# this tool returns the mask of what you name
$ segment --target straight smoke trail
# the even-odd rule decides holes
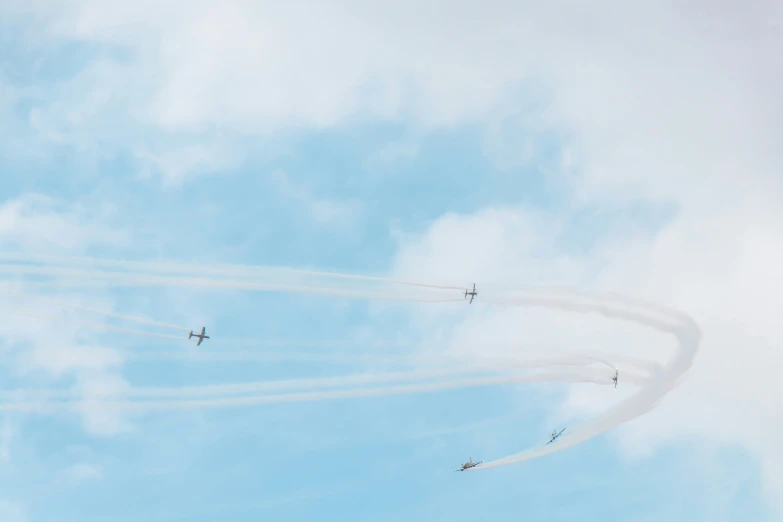
[[[473,387],[483,387],[497,385],[530,382],[553,382],[590,383],[600,385],[608,385],[612,382],[605,377],[580,375],[581,374],[540,374],[536,375],[502,376],[496,377],[480,377],[440,383],[415,384],[373,389],[344,390],[329,392],[298,393],[279,395],[201,399],[197,400],[124,403],[131,409],[148,409],[159,410],[205,408],[217,408],[221,407],[292,402],[304,402],[356,398],[363,398],[436,392]]]
[[[86,405],[93,406],[97,405],[131,411],[143,412],[173,410],[236,407],[280,403],[307,402],[331,400],[429,393],[473,387],[478,387],[529,382],[547,382],[590,383],[600,385],[610,385],[611,381],[608,377],[590,376],[575,374],[537,374],[525,375],[490,377],[481,377],[436,383],[402,385],[387,387],[314,392],[304,392],[281,394],[165,401],[121,401],[102,398],[89,398],[81,401],[59,402],[31,401],[0,403],[0,411],[53,412],[64,410],[78,412],[80,408]]]
[[[185,274],[207,276],[217,276],[237,278],[247,278],[256,280],[267,279],[272,280],[304,278],[331,280],[343,283],[347,282],[380,283],[435,290],[464,291],[464,286],[439,285],[388,278],[281,267],[248,267],[230,265],[211,267],[204,267],[175,263],[151,263],[103,260],[92,258],[70,258],[73,264],[92,267],[89,270],[70,268],[24,264],[0,264],[0,271],[17,275],[50,275],[78,277],[89,277],[96,274],[130,275],[133,273],[109,272],[94,269],[98,267],[109,267],[136,271],[136,275],[151,272]],[[2,254],[0,258],[11,259],[15,257],[10,254]],[[18,257],[14,260],[22,260]]]
[[[80,310],[110,318],[118,319],[124,321],[170,329],[187,333],[191,331],[190,329],[184,327],[151,320],[144,318],[113,313],[79,305],[76,305],[63,302],[56,302],[56,305],[65,308]]]
[[[315,353],[308,351],[277,351],[225,350],[215,351],[191,351],[173,350],[142,352],[138,350],[125,350],[121,352],[121,359],[128,361],[156,362],[171,361],[191,363],[252,362],[265,363],[287,361],[318,363],[351,364],[364,363],[411,366],[443,365],[456,363],[465,364],[466,360],[455,354],[435,356],[391,355],[352,353]],[[569,352],[568,356],[577,359],[583,358],[592,360],[594,355],[598,355],[603,364],[615,368],[617,363],[622,364],[624,372],[633,368],[652,374],[661,370],[662,366],[656,363],[611,353],[585,352],[590,355]],[[467,361],[474,360],[480,364],[491,363],[504,366],[517,364],[529,360],[538,360],[546,354],[534,358],[533,354],[522,354],[528,357],[510,355],[502,356],[481,355],[477,358],[469,358]],[[556,355],[559,350],[552,350],[548,355]]]
[[[466,376],[474,374],[515,370],[566,367],[582,367],[582,375],[597,379],[610,377],[608,372],[589,367],[592,361],[576,359],[553,359],[521,362],[510,368],[508,364],[490,364],[423,370],[369,373],[355,375],[253,382],[198,386],[129,388],[117,391],[111,398],[163,398],[170,397],[189,398],[254,393],[262,391],[276,391],[289,389],[326,388],[350,385],[365,385]],[[81,397],[78,390],[15,390],[0,392],[0,399],[10,401],[37,399],[71,399]],[[627,381],[643,384],[647,378],[629,373]]]
[[[78,310],[93,314],[128,322],[170,329],[185,332],[190,332],[190,329],[184,327],[161,322],[139,317],[113,313],[89,307],[47,297],[27,293],[15,292],[21,298],[50,304],[63,309]]]
[[[173,276],[161,276],[75,271],[55,269],[39,270],[44,275],[61,278],[51,285],[62,288],[148,287],[208,288],[212,289],[314,294],[335,297],[369,300],[431,303],[463,302],[463,296],[445,297],[429,297],[414,295],[395,294],[379,292],[341,290],[324,286],[269,283],[249,280],[233,279],[215,279]],[[452,295],[456,295],[452,289]]]
[[[88,322],[70,318],[52,316],[33,311],[27,311],[23,309],[16,308],[12,309],[8,308],[3,308],[7,314],[13,315],[24,316],[39,319],[49,322],[58,322],[82,326],[91,329],[131,335],[171,340],[188,340],[183,336],[176,336],[151,332],[140,330],[117,328],[99,323]]]
[[[1,253],[0,260],[20,261],[67,264],[82,266],[99,267],[152,272],[167,272],[209,275],[220,275],[232,277],[258,277],[265,275],[276,278],[283,274],[328,278],[330,279],[388,283],[400,285],[424,288],[463,291],[463,286],[439,285],[408,281],[391,278],[302,269],[287,267],[279,267],[220,264],[209,267],[175,262],[149,262],[118,260],[111,260],[86,257],[51,256],[32,256],[24,254]]]

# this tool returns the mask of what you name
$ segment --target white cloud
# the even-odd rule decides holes
[[[410,164],[418,157],[421,150],[420,136],[414,135],[399,139],[390,141],[381,146],[379,150],[371,152],[364,160],[364,169],[376,175],[380,173],[386,173],[393,172],[401,164]]]
[[[10,371],[31,384],[56,384],[74,378],[86,401],[81,410],[87,431],[98,434],[110,434],[126,428],[126,422],[118,414],[93,400],[108,393],[125,382],[116,374],[123,361],[118,352],[92,339],[79,322],[81,318],[70,315],[54,307],[42,305],[40,300],[32,298],[41,288],[18,282],[3,286],[3,293],[0,297],[0,308],[7,319],[0,326],[0,337],[7,361],[12,362]],[[127,234],[100,222],[112,214],[111,209],[100,204],[97,210],[81,204],[67,204],[50,197],[34,194],[27,194],[0,205],[0,243],[13,253],[83,253],[87,248],[97,245],[123,245],[127,239]],[[76,304],[83,300],[83,296],[60,296],[62,300]],[[6,447],[7,440],[4,433],[2,448]]]
[[[101,218],[109,218],[111,214],[110,209],[98,208],[97,212],[84,206],[71,204],[41,194],[27,194],[4,202],[0,206],[0,243],[7,247],[14,246],[27,250],[43,251],[49,254],[53,251],[66,252],[81,252],[87,247],[99,244],[117,246],[128,240],[128,233],[99,223]]]
[[[428,281],[471,280],[481,271],[484,281],[499,282],[508,282],[508,276],[519,282],[548,276],[555,272],[551,255],[557,253],[554,243],[564,226],[557,218],[531,210],[525,210],[506,207],[485,209],[471,216],[463,216],[453,213],[446,214],[434,222],[422,237],[398,234],[398,239],[405,248],[404,253],[398,260],[398,269],[402,271],[416,271]],[[442,265],[428,263],[432,258],[453,257],[461,261]],[[555,262],[559,265],[570,265],[569,258],[560,255]],[[571,269],[562,271],[571,277],[579,266],[573,264]]]
[[[65,5],[50,1],[2,6],[8,18],[35,19],[33,38],[82,41],[122,46],[131,52],[121,61],[111,62],[103,55],[51,98],[51,108],[81,128],[101,121],[104,132],[118,127],[118,118],[131,118],[167,130],[189,133],[212,129],[266,134],[280,129],[333,126],[361,119],[411,119],[426,126],[502,120],[519,104],[521,87],[555,102],[546,112],[550,121],[575,135],[594,168],[587,172],[588,181],[647,189],[662,197],[687,189],[730,186],[748,168],[773,176],[775,171],[751,158],[714,154],[718,150],[754,150],[754,157],[781,154],[773,137],[781,130],[783,79],[777,66],[783,38],[777,28],[782,17],[779,2],[758,0],[742,7],[703,2],[686,6],[665,6],[653,1],[629,3],[609,0],[590,4],[569,0],[554,2],[477,2],[401,1],[366,4],[349,0],[326,4],[309,0],[284,3],[234,0],[215,7],[211,2],[177,0],[129,3],[82,0]],[[710,169],[709,177],[695,182],[689,172]],[[760,188],[752,181],[741,189],[755,195]]]
[[[783,486],[783,454],[779,450],[783,432],[783,391],[776,382],[783,359],[776,347],[783,344],[783,336],[779,328],[779,310],[783,308],[783,280],[776,260],[783,259],[783,241],[776,232],[783,224],[783,210],[775,214],[738,209],[721,216],[685,214],[666,227],[657,237],[644,241],[632,236],[601,244],[581,258],[566,257],[552,247],[558,227],[546,224],[540,215],[519,211],[482,211],[470,216],[443,216],[422,237],[410,238],[402,245],[396,265],[397,276],[454,281],[477,280],[479,292],[497,282],[591,286],[652,299],[680,308],[696,317],[704,333],[701,350],[686,380],[658,409],[615,433],[627,454],[646,454],[662,443],[680,441],[695,437],[726,444],[740,444],[759,457],[772,501]],[[550,343],[581,350],[607,349],[651,358],[665,340],[597,320],[566,317],[564,321],[540,312],[487,310],[475,307],[458,315],[461,324],[447,337],[456,340],[482,339],[485,343],[516,340],[519,344]],[[599,413],[611,405],[603,389],[575,386],[557,417]],[[419,311],[415,316],[423,329],[452,327],[440,314],[426,315]],[[466,243],[476,248],[459,249]],[[459,342],[461,350],[470,345]],[[481,343],[483,355],[488,347]]]
[[[165,186],[181,186],[187,176],[202,173],[206,174],[235,166],[240,162],[240,155],[227,146],[206,142],[208,143],[191,144],[175,147],[158,147],[159,151],[154,152],[146,147],[136,148],[135,157],[142,165],[142,177],[149,177],[152,173],[161,175]]]
[[[85,463],[80,463],[68,467],[65,471],[66,475],[76,486],[89,481],[100,480],[103,476],[103,471],[101,467]]]
[[[36,343],[24,356],[20,357],[20,370],[39,369],[44,369],[54,375],[60,375],[78,370],[85,371],[97,371],[114,367],[120,366],[123,361],[120,355],[117,351],[98,346],[91,346],[73,342],[63,345],[62,338],[69,329],[60,327],[52,333],[52,337],[46,341],[42,340]],[[74,335],[69,333],[68,337]]]
[[[274,171],[269,176],[269,180],[275,191],[278,198],[294,205],[307,214],[314,223],[321,225],[346,226],[353,225],[361,215],[363,207],[359,201],[346,201],[317,196],[310,184],[303,182],[297,182],[291,179],[288,175],[281,171]]]
[[[692,313],[699,321],[704,331],[703,348],[690,376],[676,399],[665,403],[659,417],[643,419],[629,430],[635,445],[649,445],[690,435],[698,435],[728,443],[741,443],[760,459],[772,498],[781,499],[776,493],[783,490],[783,452],[779,451],[783,430],[783,391],[777,383],[783,357],[777,347],[783,345],[783,335],[779,327],[779,311],[783,306],[783,277],[775,260],[783,259],[783,241],[777,231],[783,224],[783,211],[763,210],[763,201],[758,208],[738,208],[726,211],[723,216],[692,217],[673,224],[650,245],[628,249],[616,244],[609,248],[604,284],[669,302]]]
[[[25,315],[26,310],[14,310],[13,303],[20,303],[19,295],[1,298],[9,303],[1,303],[4,315],[14,320],[4,322],[0,335],[3,344],[7,346],[6,358],[13,363],[12,368],[15,374],[34,388],[43,384],[47,387],[67,385],[72,381],[74,389],[84,401],[78,409],[88,432],[98,435],[110,435],[128,429],[128,421],[112,408],[102,404],[99,400],[125,388],[127,384],[118,373],[124,361],[117,350],[99,344],[85,337],[88,333],[75,322],[55,320],[63,314],[49,315],[45,309],[33,310],[31,317]]]

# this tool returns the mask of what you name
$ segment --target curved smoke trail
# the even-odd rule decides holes
[[[186,265],[137,262],[88,260],[89,267],[108,266],[137,272],[113,272],[104,270],[0,264],[0,273],[41,277],[66,278],[62,282],[77,286],[162,286],[227,289],[273,292],[298,292],[361,299],[418,302],[447,302],[462,301],[464,286],[430,285],[399,280],[290,269],[275,269],[264,267],[217,267],[205,269]],[[679,381],[692,364],[701,339],[701,332],[695,321],[685,314],[659,305],[617,295],[602,295],[579,290],[526,287],[515,289],[516,295],[507,291],[495,298],[479,285],[479,302],[501,306],[527,306],[548,308],[574,313],[603,315],[608,318],[639,324],[673,336],[678,342],[678,349],[672,359],[654,371],[652,376],[638,392],[594,420],[576,429],[572,429],[555,444],[527,451],[489,462],[475,469],[490,468],[543,456],[583,442],[651,410]],[[447,388],[455,384],[434,383],[409,385],[368,390],[345,390],[266,396],[201,399],[182,401],[118,402],[113,404],[132,409],[145,408],[212,407],[269,403],[379,395],[393,393],[416,393]],[[345,283],[350,281],[395,284],[418,289],[436,291],[436,295],[409,295],[391,288],[346,288]],[[460,381],[459,387],[478,383],[498,383],[500,377]],[[2,409],[31,406],[17,403],[1,405]],[[190,275],[164,275],[167,271]],[[209,276],[224,276],[218,280]],[[537,379],[543,376],[524,376]],[[572,376],[578,380],[585,376]]]
[[[499,303],[521,306],[546,306],[574,312],[597,313],[607,317],[640,324],[674,336],[678,342],[678,349],[674,357],[635,394],[628,399],[618,404],[594,420],[571,431],[568,436],[561,437],[555,443],[488,462],[471,470],[486,469],[520,462],[544,456],[584,442],[653,409],[668,392],[675,387],[683,375],[690,367],[697,352],[701,338],[701,331],[697,323],[690,317],[680,312],[659,305],[617,296],[601,296],[580,291],[578,296],[604,302],[584,303],[568,302],[567,300],[531,298],[525,299],[500,299]],[[626,306],[632,305],[642,309],[638,312],[612,310],[607,304],[614,301]],[[639,313],[645,308],[657,315],[668,316],[672,323]]]

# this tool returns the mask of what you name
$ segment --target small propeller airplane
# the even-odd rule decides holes
[[[563,432],[567,428],[563,428],[558,434],[556,430],[553,430],[551,437],[552,437],[550,441],[546,443],[548,444],[547,445],[553,442],[558,438],[560,437]]]
[[[475,284],[474,282],[473,287],[473,291],[471,292],[469,292],[466,288],[465,293],[465,297],[466,299],[469,294],[471,297],[469,304],[471,304],[473,300],[477,295]]]
[[[194,334],[192,330],[190,332],[188,339],[191,339],[192,337],[196,337],[199,339],[196,345],[197,346],[198,346],[202,343],[204,339],[209,339],[210,337],[205,334],[205,327],[202,327],[201,333],[199,334]]]
[[[612,379],[614,382],[614,387],[616,390],[618,382],[619,371],[617,368],[615,374]]]
[[[468,470],[477,466],[484,462],[480,461],[474,464],[471,457],[470,460],[464,464],[462,466],[460,469],[455,470],[455,472],[459,472]]]

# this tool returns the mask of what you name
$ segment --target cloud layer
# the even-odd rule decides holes
[[[502,121],[519,102],[520,91],[547,103],[548,123],[574,135],[572,156],[587,163],[582,190],[594,193],[606,184],[654,197],[676,198],[683,192],[706,203],[715,201],[705,189],[733,190],[756,197],[764,194],[763,178],[769,182],[781,153],[773,137],[781,133],[783,75],[779,67],[781,7],[776,2],[759,0],[738,10],[726,3],[705,3],[683,6],[605,1],[586,6],[579,2],[392,2],[365,4],[347,1],[326,5],[308,0],[289,3],[230,1],[217,8],[208,2],[136,2],[129,4],[83,0],[66,5],[45,1],[3,5],[7,19],[37,21],[27,45],[34,48],[78,41],[96,46],[74,74],[57,82],[54,91],[38,92],[40,121],[70,136],[99,131],[119,139],[135,121],[178,137],[173,151],[156,153],[156,161],[170,177],[182,177],[182,169],[195,170],[194,143],[204,146],[197,162],[219,169],[231,157],[213,143],[223,132],[261,135],[298,128],[322,128],[359,121],[407,121],[427,126]],[[738,174],[749,169],[758,175],[746,180]]]

